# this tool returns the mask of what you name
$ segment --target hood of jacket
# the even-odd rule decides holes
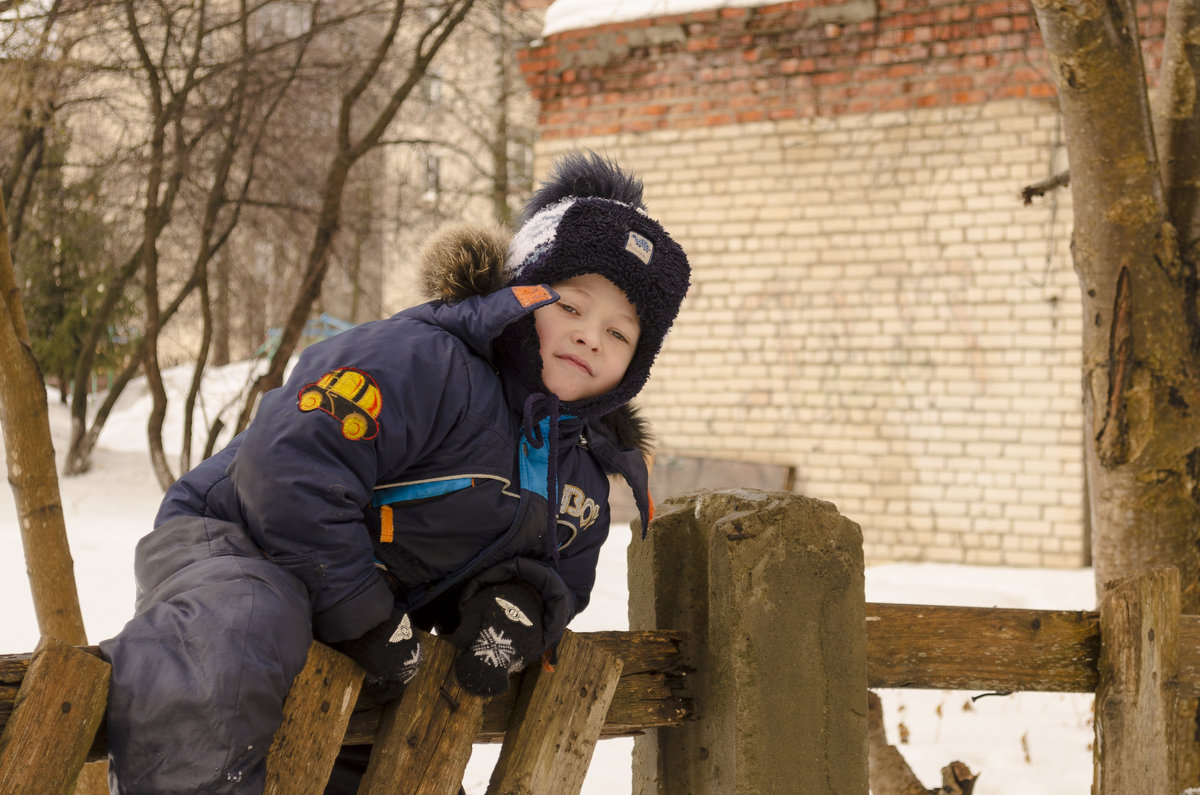
[[[489,295],[505,287],[507,278],[504,267],[512,235],[505,228],[494,224],[455,224],[440,230],[423,249],[421,261],[421,281],[426,298],[454,305],[477,296]],[[648,423],[632,403],[627,403],[599,417],[599,422],[619,448],[634,449],[647,458],[652,450],[652,434]]]

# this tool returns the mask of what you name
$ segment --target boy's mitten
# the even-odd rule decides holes
[[[399,610],[394,610],[388,619],[368,631],[358,638],[331,644],[334,648],[350,657],[365,669],[364,688],[369,696],[380,703],[398,698],[403,692],[406,685],[415,675],[424,657],[423,648],[408,615]]]
[[[481,696],[494,696],[507,689],[509,674],[520,670],[542,653],[543,603],[541,595],[530,586],[514,580],[487,587],[467,599],[460,607],[461,623],[449,640],[462,651],[453,665],[459,683],[469,692]]]

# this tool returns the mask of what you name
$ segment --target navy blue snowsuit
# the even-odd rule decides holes
[[[460,600],[487,584],[519,577],[541,591],[546,603],[544,644],[553,645],[571,618],[588,604],[599,550],[609,528],[608,474],[622,474],[633,488],[645,527],[648,502],[645,462],[639,450],[621,447],[603,423],[557,416],[556,446],[545,440],[552,403],[493,366],[492,343],[507,324],[558,298],[547,289],[516,288],[449,304],[435,301],[353,329],[305,350],[284,386],[265,395],[252,424],[224,450],[196,467],[168,490],[151,533],[139,542],[136,554],[137,599],[135,617],[101,648],[113,664],[107,728],[114,793],[262,792],[265,754],[281,718],[281,704],[313,638],[330,643],[358,636],[387,618],[395,606],[408,611],[421,627],[453,630]],[[556,533],[546,530],[557,507]]]

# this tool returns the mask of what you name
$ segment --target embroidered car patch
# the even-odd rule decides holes
[[[317,381],[306,385],[300,391],[298,399],[298,409],[303,412],[319,410],[339,420],[343,437],[352,441],[373,439],[379,431],[379,417],[382,407],[382,394],[375,380],[365,372],[352,368],[341,368],[326,373]]]

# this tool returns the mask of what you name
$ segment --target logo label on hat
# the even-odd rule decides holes
[[[649,239],[635,232],[631,231],[627,239],[625,250],[637,256],[643,263],[648,265],[653,253],[653,244]]]

